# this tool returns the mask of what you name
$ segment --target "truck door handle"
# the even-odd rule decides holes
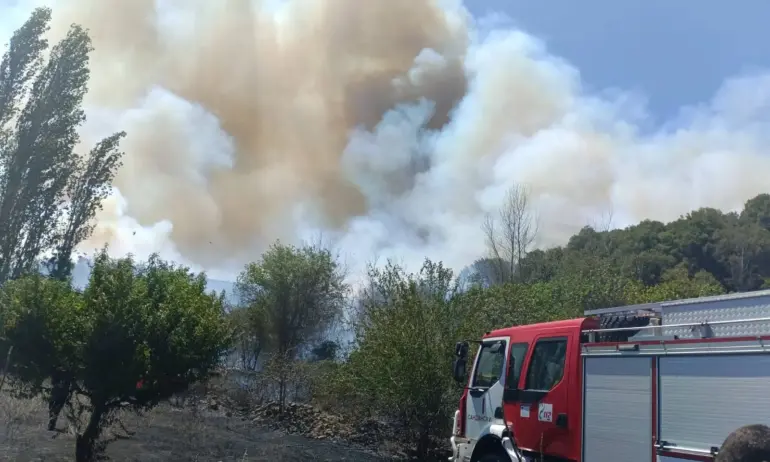
[[[557,415],[556,421],[555,423],[558,428],[562,428],[566,429],[568,427],[568,423],[567,414],[565,413],[561,413]]]

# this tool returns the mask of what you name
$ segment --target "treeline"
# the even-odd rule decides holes
[[[227,306],[225,295],[206,292],[206,277],[153,256],[146,263],[97,253],[86,289],[73,288],[70,275],[74,249],[92,232],[92,220],[120,165],[120,132],[102,141],[87,155],[76,154],[77,130],[84,118],[80,105],[88,83],[88,33],[77,25],[43,60],[50,10],[39,8],[13,36],[0,65],[0,346],[2,357],[0,387],[49,401],[51,429],[61,413],[77,428],[76,460],[92,461],[102,452],[101,431],[124,410],[144,411],[210,376],[219,367],[237,368],[255,379],[246,391],[254,403],[261,399],[276,400],[282,408],[288,400],[303,399],[350,418],[373,417],[387,421],[401,432],[401,438],[424,461],[436,446],[445,444],[460,393],[449,372],[455,340],[478,337],[491,328],[580,316],[587,309],[756,289],[768,284],[770,268],[770,194],[750,199],[740,214],[702,208],[668,224],[649,221],[621,230],[586,227],[563,247],[536,251],[538,220],[525,187],[513,186],[502,209],[482,224],[490,254],[456,275],[439,262],[427,260],[416,274],[394,264],[369,268],[365,285],[352,287],[337,255],[319,245],[295,246],[275,243],[257,261],[246,265],[236,281],[239,306]],[[82,412],[90,416],[82,427],[77,427]]]
[[[625,229],[598,231],[588,226],[572,238],[565,247],[531,252],[521,261],[522,279],[528,282],[548,281],[560,271],[568,270],[580,256],[588,254],[606,261],[624,276],[649,286],[664,282],[668,271],[682,269],[692,276],[699,274],[712,277],[727,292],[737,292],[755,290],[766,287],[770,282],[770,194],[761,194],[747,201],[741,213],[727,213],[711,208],[702,208],[668,224],[647,220]]]
[[[491,256],[478,260],[473,269],[474,281],[486,286],[509,282],[534,283],[551,281],[562,274],[578,272],[586,260],[608,265],[625,278],[650,286],[664,282],[671,271],[684,271],[691,276],[712,278],[727,292],[758,290],[770,283],[770,194],[761,194],[747,201],[740,213],[727,213],[711,208],[698,209],[670,223],[648,220],[624,229],[612,229],[612,212],[605,216],[605,222],[597,226],[587,226],[571,238],[566,246],[542,250],[529,250],[537,232],[536,218],[530,210],[528,195],[525,189],[515,186],[510,190],[506,203],[497,219],[488,218],[484,225]]]
[[[93,232],[93,217],[109,192],[123,156],[119,146],[123,131],[106,137],[85,154],[76,151],[80,143],[78,131],[86,117],[81,105],[88,86],[91,43],[87,30],[73,24],[63,39],[51,47],[46,38],[52,10],[39,7],[12,36],[0,63],[0,355],[0,385],[20,394],[48,399],[50,412],[49,429],[53,430],[62,411],[76,427],[76,460],[95,461],[101,452],[100,434],[121,409],[145,410],[207,376],[231,344],[222,298],[205,292],[205,277],[154,258],[140,265],[129,258],[111,260],[104,251],[96,256],[87,289],[79,292],[72,287],[71,274],[75,249]],[[89,415],[81,429],[80,415]]]

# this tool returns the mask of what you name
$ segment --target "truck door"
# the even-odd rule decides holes
[[[505,363],[507,344],[507,338],[491,338],[485,339],[480,348],[470,384],[467,401],[466,419],[466,435],[469,439],[476,440],[485,433],[488,427],[496,420],[502,418],[496,416],[496,412],[501,415],[502,396],[503,392],[503,372]]]
[[[519,394],[519,410],[505,416],[514,423],[514,433],[517,444],[523,449],[533,452],[567,459],[572,455],[571,440],[567,426],[568,416],[569,381],[566,372],[571,366],[571,355],[567,354],[571,333],[557,336],[537,337],[529,354],[523,375],[524,384]]]

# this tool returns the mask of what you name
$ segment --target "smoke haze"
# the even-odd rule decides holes
[[[770,125],[770,74],[742,75],[726,82],[713,99],[652,130],[642,97],[623,92],[589,93],[581,85],[579,70],[548,52],[539,40],[500,21],[487,23],[472,17],[458,0],[262,0],[62,0],[45,2],[54,8],[53,38],[60,38],[72,21],[89,27],[94,43],[91,84],[86,103],[89,119],[82,131],[84,150],[115,130],[126,130],[124,165],[87,250],[109,243],[114,254],[133,252],[142,258],[153,251],[229,277],[277,238],[290,243],[319,236],[335,242],[354,270],[370,259],[393,257],[413,268],[426,256],[442,260],[458,270],[483,254],[482,215],[500,208],[506,189],[515,183],[527,186],[540,219],[538,246],[562,244],[583,226],[612,211],[615,226],[625,226],[646,218],[668,221],[703,205],[734,211],[755,194],[770,191],[770,157],[766,150]]]

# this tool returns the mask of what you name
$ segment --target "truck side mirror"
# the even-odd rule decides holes
[[[465,358],[459,358],[459,357],[454,360],[453,365],[453,376],[455,381],[461,384],[465,383],[467,379],[467,374],[466,369],[467,363]]]
[[[457,342],[455,349],[455,359],[453,362],[453,376],[455,381],[461,384],[465,384],[467,377],[467,359],[469,347],[468,342]]]
[[[456,357],[462,359],[467,359],[468,352],[469,348],[469,343],[465,341],[461,341],[463,342],[458,342],[456,343],[455,354]]]

